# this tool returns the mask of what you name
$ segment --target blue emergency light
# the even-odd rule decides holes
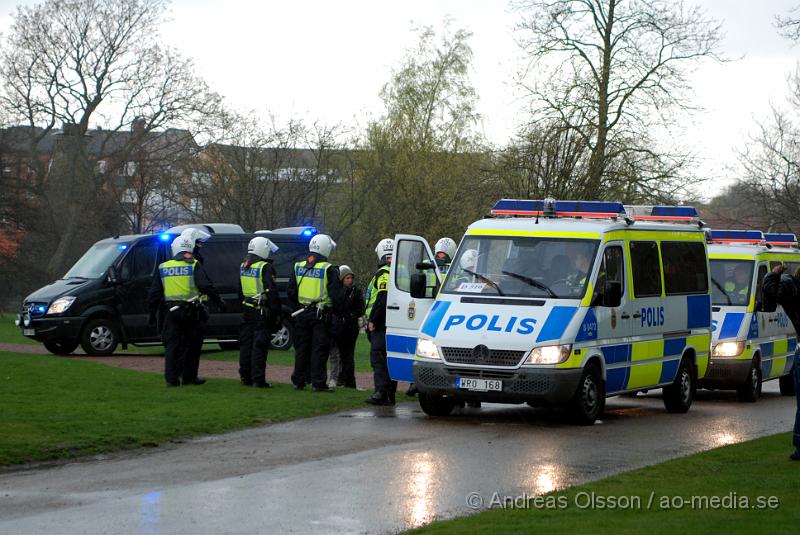
[[[162,233],[159,237],[161,241],[167,241],[171,238],[170,234],[166,233]]]
[[[38,305],[35,307],[35,311],[38,313],[42,314],[46,312],[47,308],[46,306],[42,305]]]
[[[665,206],[631,206],[627,207],[628,215],[633,219],[649,221],[691,221],[698,220],[699,216],[696,209],[690,206]]]
[[[618,202],[596,201],[567,201],[533,200],[500,199],[490,212],[494,215],[546,216],[561,217],[610,218],[625,216],[625,210],[623,204]]]
[[[122,244],[118,246],[118,249],[123,251],[127,249],[129,247],[125,244]]]
[[[738,243],[759,244],[764,243],[764,235],[761,231],[755,230],[711,230],[709,234],[710,240],[711,242],[720,243]]]
[[[795,234],[791,233],[764,233],[764,240],[771,245],[794,246],[798,244],[797,238]]]
[[[302,231],[302,235],[308,237],[310,237],[317,233],[315,228],[307,228]]]

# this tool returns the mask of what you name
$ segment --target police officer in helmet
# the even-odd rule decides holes
[[[294,276],[289,278],[288,297],[292,305],[298,309],[295,318],[295,366],[292,376],[292,383],[296,389],[303,389],[309,382],[314,392],[334,392],[335,388],[328,387],[327,380],[326,365],[330,347],[330,335],[329,331],[332,313],[340,308],[341,294],[341,283],[337,267],[327,260],[336,245],[329,235],[318,234],[309,241],[309,255],[307,260],[294,264]]]
[[[267,356],[271,335],[281,325],[281,303],[276,284],[276,274],[268,257],[279,249],[272,241],[264,237],[256,237],[249,242],[247,256],[240,266],[240,287],[239,296],[242,303],[243,317],[239,337],[240,348],[239,373],[242,385],[260,388],[271,388],[265,377]]]
[[[447,237],[444,237],[436,242],[434,250],[435,260],[440,272],[443,276],[446,275],[451,264],[457,248],[456,242],[452,239]]]
[[[373,371],[375,393],[365,402],[375,405],[394,405],[397,386],[397,382],[390,379],[388,368],[386,348],[386,308],[389,280],[390,264],[392,260],[394,247],[394,240],[387,238],[380,241],[375,250],[379,263],[379,268],[372,278],[366,289],[366,303],[367,331],[370,343],[370,359]]]
[[[202,384],[206,381],[197,376],[197,365],[187,361],[191,348],[197,345],[197,340],[202,345],[201,315],[205,313],[202,309],[202,296],[207,295],[224,311],[225,305],[216,289],[201,265],[192,254],[195,244],[188,236],[178,236],[171,244],[172,259],[159,265],[158,271],[154,274],[148,297],[151,324],[154,324],[157,312],[163,305],[164,315],[162,338],[165,348],[165,378],[167,386],[194,385]]]

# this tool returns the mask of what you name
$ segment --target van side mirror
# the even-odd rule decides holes
[[[115,266],[109,266],[106,279],[109,285],[117,285],[119,282],[119,274]]]
[[[620,282],[616,281],[605,281],[604,292],[601,305],[605,307],[611,308],[620,306],[622,297],[622,286]]]
[[[413,273],[410,278],[410,291],[411,297],[416,298],[426,298],[426,294],[427,278],[424,273]]]

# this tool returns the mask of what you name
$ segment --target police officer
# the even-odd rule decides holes
[[[341,294],[341,284],[338,269],[327,260],[335,247],[335,243],[328,235],[318,234],[309,241],[309,255],[307,260],[294,264],[294,276],[290,277],[289,285],[287,294],[291,304],[299,309],[295,314],[295,366],[292,376],[292,382],[296,390],[303,389],[309,382],[314,392],[335,392],[327,383],[326,364],[330,348],[330,337],[329,332],[332,313],[340,308]]]
[[[184,358],[184,368],[190,377],[192,376],[197,377],[204,338],[205,325],[208,319],[208,315],[205,307],[199,307],[199,317],[200,321]],[[181,231],[180,238],[188,238],[193,243],[192,256],[202,266],[204,259],[201,254],[201,250],[204,246],[205,242],[211,237],[209,233],[196,228],[188,228]],[[201,297],[201,303],[205,303],[208,299],[205,295]]]
[[[359,319],[364,316],[365,306],[363,293],[355,282],[355,276],[350,267],[342,264],[339,268],[340,277],[342,282],[342,303],[341,310],[333,317],[336,323],[333,332],[333,339],[331,351],[331,374],[329,385],[351,388],[356,388],[354,356],[355,347],[359,334]]]
[[[197,343],[198,337],[202,345],[202,330],[200,326],[200,316],[202,312],[201,295],[208,295],[223,311],[225,307],[220,296],[202,267],[193,256],[192,252],[195,245],[191,239],[179,236],[171,244],[172,259],[159,265],[159,269],[153,276],[148,298],[151,325],[155,323],[156,314],[162,305],[165,311],[162,339],[165,346],[165,378],[167,386],[194,385],[204,384],[205,380],[197,376],[197,365],[187,361],[187,356],[193,344]]]
[[[729,297],[735,298],[735,304],[746,304],[745,301],[749,292],[750,284],[750,269],[745,265],[741,264],[737,264],[733,271],[734,278],[725,282],[724,288]]]
[[[249,242],[247,256],[240,266],[240,288],[239,295],[243,308],[243,319],[240,329],[239,340],[240,348],[239,373],[242,385],[260,388],[271,388],[265,377],[267,356],[271,335],[281,323],[281,303],[276,284],[276,275],[269,256],[278,250],[277,246],[266,237],[256,237]]]
[[[762,282],[763,308],[767,310],[774,310],[780,304],[792,323],[796,332],[800,337],[800,270],[793,276],[785,272],[784,264],[778,264],[771,272],[766,274]],[[792,461],[800,461],[800,354],[797,350],[794,355],[793,372],[797,407],[793,429],[793,442],[794,452],[789,456]]]
[[[388,368],[386,348],[386,302],[389,280],[390,264],[392,260],[394,245],[394,240],[387,238],[380,241],[375,250],[379,262],[379,268],[372,278],[366,290],[366,302],[367,332],[370,343],[370,359],[373,370],[374,384],[375,389],[374,394],[365,402],[375,405],[394,405],[397,386],[397,382],[390,379]]]

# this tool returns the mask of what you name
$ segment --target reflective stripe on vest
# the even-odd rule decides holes
[[[193,260],[190,264],[182,260],[170,260],[159,265],[159,271],[164,291],[164,299],[167,301],[187,301],[201,295],[195,285],[194,272],[197,261]]]
[[[365,313],[368,319],[369,318],[374,305],[380,292],[384,292],[388,290],[389,276],[389,266],[382,266],[372,278],[367,288],[366,303]]]
[[[301,305],[307,305],[315,302],[319,302],[323,305],[330,306],[332,302],[327,292],[328,274],[327,276],[328,269],[333,264],[326,262],[318,262],[307,268],[308,261],[303,261],[295,264],[295,275],[297,286],[298,296],[298,300]]]
[[[245,268],[244,262],[240,267],[240,281],[242,293],[245,297],[257,302],[264,291],[263,285],[262,274],[263,267],[268,264],[264,261],[258,261]],[[257,307],[257,303],[245,302],[245,306],[254,308]]]

